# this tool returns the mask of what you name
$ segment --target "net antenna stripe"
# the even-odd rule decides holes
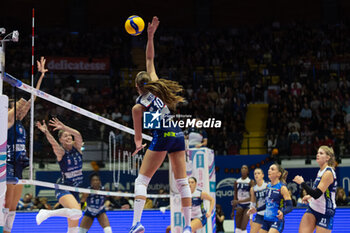
[[[65,185],[60,184],[41,181],[21,179],[22,180],[18,180],[17,184],[24,184],[33,185],[50,188],[56,189],[65,190],[82,193],[94,194],[111,196],[130,197],[135,197],[135,194],[106,191],[96,190],[92,189],[82,188]],[[168,198],[171,196],[168,194],[147,194],[147,197],[152,198]]]
[[[32,92],[31,94],[31,102],[30,121],[30,143],[29,147],[30,151],[29,156],[30,154],[29,175],[29,179],[32,180],[33,180],[33,155],[34,135],[34,96]],[[34,16],[35,11],[33,7],[32,12],[32,60],[32,66],[31,81],[31,85],[33,89],[34,87],[34,44],[35,46],[34,37],[34,32],[35,18],[35,14]]]
[[[127,132],[134,135],[135,131],[132,129],[108,119],[93,113],[89,111],[67,102],[63,100],[39,90],[37,90],[33,87],[26,84],[17,79],[11,75],[7,73],[5,73],[6,78],[3,80],[10,84],[14,85],[20,89],[28,93],[31,93],[36,96],[40,98],[48,101],[55,104],[67,109],[71,110],[82,115],[95,120],[122,131]],[[152,137],[148,135],[144,134],[142,134],[143,139],[150,141],[152,140]]]

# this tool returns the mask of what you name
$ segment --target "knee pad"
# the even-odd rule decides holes
[[[4,231],[11,232],[15,218],[16,212],[14,211],[9,211],[6,217],[4,226],[3,230],[4,228]]]
[[[79,227],[68,227],[68,229],[67,233],[79,233]]]
[[[74,220],[78,220],[80,219],[82,215],[82,211],[77,209],[70,209],[69,214],[69,219]]]
[[[183,179],[178,179],[174,180],[176,181],[176,186],[181,196],[181,198],[190,198],[192,197],[191,192],[188,181],[188,178],[181,178]]]
[[[147,187],[151,179],[150,177],[145,176],[141,174],[139,174],[135,181],[135,187],[134,192],[135,190],[135,196],[146,196],[147,194]]]
[[[110,226],[103,228],[104,232],[105,233],[112,233],[112,230]]]
[[[79,233],[86,233],[89,231],[87,229],[80,227],[79,229]]]

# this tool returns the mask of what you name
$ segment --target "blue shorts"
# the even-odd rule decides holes
[[[194,218],[190,220],[199,219],[201,221],[202,225],[203,228],[205,226],[207,222],[207,218],[206,215],[202,215],[202,217],[198,218]]]
[[[264,220],[263,225],[262,223],[261,229],[266,230],[264,231],[269,231],[270,228],[274,228],[274,229],[278,230],[279,233],[281,233],[283,231],[284,227],[284,220],[274,221],[276,222],[268,221]]]
[[[316,225],[323,228],[330,230],[334,229],[333,228],[333,216],[327,216],[323,214],[319,213],[315,211],[309,207],[308,207],[305,213],[309,213],[314,215],[316,219]]]
[[[84,216],[85,216],[89,217],[93,219],[100,216],[101,214],[106,212],[105,208],[104,208],[97,213],[98,214],[94,213],[93,213],[88,210],[85,211]]]
[[[264,221],[264,216],[259,214],[256,214],[253,220],[253,222],[257,223],[258,224],[263,225]]]
[[[181,131],[177,132],[171,131],[167,131],[155,130],[151,133],[153,133],[153,139],[148,149],[154,151],[166,151],[170,153],[179,151],[183,151],[185,150],[185,146],[184,133]]]
[[[22,179],[23,177],[22,175],[24,167],[19,163],[15,163],[15,165],[11,164],[12,163],[7,163],[6,166],[7,171],[6,169],[7,180],[14,180],[15,178]]]
[[[58,201],[59,201],[60,198],[66,195],[69,195],[70,194],[74,196],[78,203],[79,205],[80,201],[79,192],[68,191],[66,190],[55,189],[55,195]],[[70,186],[74,186],[70,184],[67,184],[63,183],[61,179],[63,178],[59,178],[57,182],[57,184],[65,185]]]

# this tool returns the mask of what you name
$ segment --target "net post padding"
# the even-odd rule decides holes
[[[2,232],[2,229],[4,225],[4,215],[3,208],[5,203],[6,187],[6,161],[7,153],[6,155],[7,143],[7,133],[8,111],[8,97],[4,95],[0,95],[0,232]]]

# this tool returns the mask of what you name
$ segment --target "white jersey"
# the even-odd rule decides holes
[[[242,200],[250,197],[250,184],[251,180],[248,176],[246,179],[239,178],[236,182],[237,182],[237,196],[238,194],[237,200]],[[245,202],[239,204],[248,204],[251,202],[249,201]]]
[[[260,186],[259,186],[256,184],[253,188],[254,194],[255,192],[256,201],[257,205],[256,208],[258,208],[262,206],[266,203],[267,189],[267,184],[266,182],[262,182],[264,183]],[[263,216],[265,211],[266,210],[262,210],[256,213]]]
[[[192,202],[191,215],[191,219],[197,218],[201,218],[205,212],[203,204],[203,200],[201,198],[202,191],[197,189],[192,193]]]
[[[319,213],[329,216],[333,217],[335,213],[336,204],[335,199],[336,189],[337,187],[336,174],[334,170],[331,167],[327,166],[326,168],[321,171],[321,170],[318,172],[317,177],[313,185],[314,190],[318,186],[324,173],[328,170],[332,172],[334,180],[332,184],[330,184],[326,191],[317,199],[312,198],[310,204],[309,203],[310,208]]]

